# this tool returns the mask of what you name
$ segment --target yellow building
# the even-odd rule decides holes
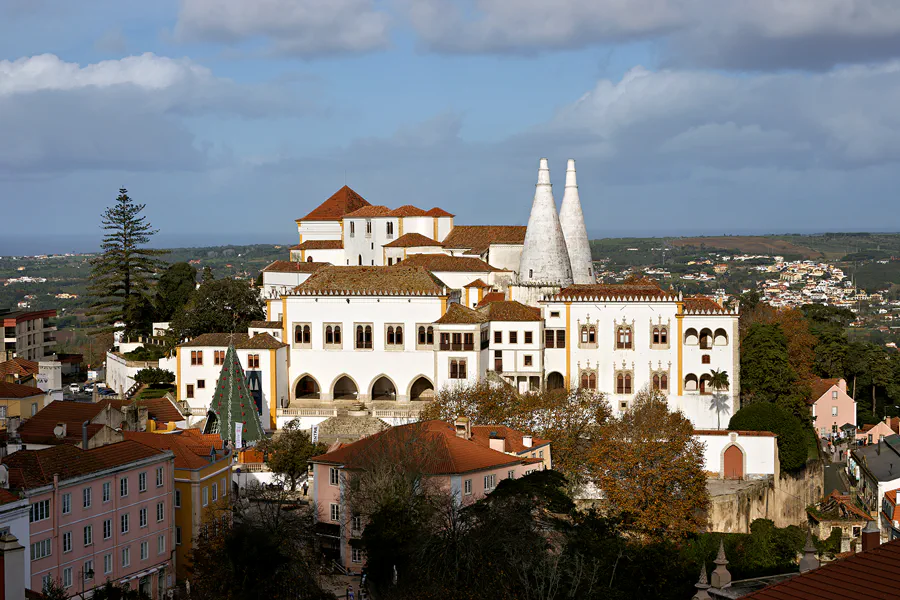
[[[176,577],[180,582],[188,577],[190,563],[189,554],[199,537],[207,510],[210,506],[226,504],[229,499],[233,457],[230,451],[223,450],[223,443],[219,434],[202,434],[196,429],[170,431],[160,430],[156,433],[142,432],[125,432],[125,437],[152,447],[171,450],[175,456],[175,492],[174,505],[175,509]]]
[[[0,429],[6,429],[8,419],[12,417],[20,417],[24,419],[32,417],[49,403],[49,397],[41,388],[0,381]]]

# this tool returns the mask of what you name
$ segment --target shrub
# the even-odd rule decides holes
[[[143,346],[139,346],[135,350],[123,354],[124,357],[130,360],[137,361],[151,361],[158,360],[165,357],[165,350],[162,348],[154,346],[147,347]]]
[[[151,367],[142,369],[137,372],[134,377],[136,382],[149,385],[158,384],[170,384],[175,382],[175,375],[170,371],[163,369],[155,368]]]
[[[799,419],[776,405],[766,402],[756,402],[739,410],[731,419],[728,429],[739,430],[762,431],[769,431],[778,435],[778,447],[781,469],[785,471],[795,471],[804,467],[808,457],[807,437],[803,425]]]

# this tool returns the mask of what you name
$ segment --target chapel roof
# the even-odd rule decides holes
[[[345,185],[325,201],[305,216],[297,221],[312,221],[316,220],[335,221],[341,220],[343,216],[364,206],[371,205],[365,199],[349,187]]]
[[[450,304],[445,314],[435,321],[436,324],[474,324],[487,322],[489,320],[485,314],[457,303]]]

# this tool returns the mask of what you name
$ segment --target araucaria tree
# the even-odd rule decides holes
[[[692,424],[682,413],[669,411],[664,395],[645,388],[636,395],[632,405],[621,417],[613,419],[603,426],[592,448],[588,466],[594,482],[604,493],[608,514],[622,519],[623,526],[637,538],[650,541],[684,536],[699,531],[705,524],[705,513],[709,500],[703,464],[703,444],[694,438]]]
[[[149,306],[148,293],[162,264],[156,257],[168,253],[163,250],[151,249],[144,247],[157,231],[146,220],[146,216],[141,215],[146,205],[135,203],[128,195],[126,189],[122,188],[113,206],[106,209],[102,215],[102,228],[106,231],[101,245],[102,253],[91,260],[92,270],[88,289],[93,301],[88,315],[94,317],[94,323],[106,331],[111,330],[116,322],[124,321],[126,333],[142,333],[149,325],[145,317],[153,312],[147,310]]]

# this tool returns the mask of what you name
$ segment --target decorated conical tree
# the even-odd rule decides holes
[[[242,423],[242,445],[252,445],[264,437],[263,427],[253,398],[247,386],[244,372],[238,359],[233,345],[229,345],[217,383],[216,388],[209,411],[205,433],[219,433],[223,439],[235,444],[236,435],[236,423]]]

